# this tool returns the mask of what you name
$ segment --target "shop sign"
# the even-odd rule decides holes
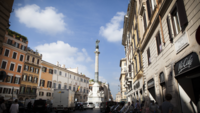
[[[179,52],[186,47],[188,45],[189,45],[187,34],[188,33],[184,33],[175,43],[175,48],[177,54]]]
[[[148,88],[154,86],[154,79],[152,79],[148,81],[147,84]]]
[[[198,56],[195,52],[193,52],[191,53],[176,63],[175,64],[174,66],[175,74],[176,75],[183,73],[187,71],[192,68],[199,66],[200,66],[200,64]]]

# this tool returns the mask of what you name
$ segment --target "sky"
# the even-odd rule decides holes
[[[120,84],[119,79],[121,71],[120,65],[120,59],[125,57],[124,46],[121,44],[122,38],[124,15],[126,14],[129,0],[15,0],[13,6],[13,11],[11,14],[9,21],[11,26],[10,27],[11,30],[15,31],[28,38],[28,46],[35,51],[37,50],[43,55],[42,59],[55,65],[58,60],[60,65],[65,64],[66,68],[74,68],[78,67],[79,72],[84,74],[91,79],[94,79],[95,67],[95,43],[97,39],[100,40],[99,47],[100,54],[99,55],[99,79],[103,82],[109,83],[111,92],[114,98],[119,90],[119,86]]]

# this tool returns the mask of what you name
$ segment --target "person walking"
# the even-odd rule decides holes
[[[142,113],[150,113],[150,108],[148,103],[146,101],[144,105],[142,112],[143,111]]]
[[[0,109],[0,113],[6,113],[6,109],[5,100],[3,99],[1,99]]]
[[[10,109],[10,113],[18,113],[19,111],[19,106],[17,98],[11,106]]]
[[[137,99],[135,106],[136,113],[138,113],[140,110],[140,105],[138,100]]]
[[[166,94],[165,98],[166,100],[162,103],[161,108],[161,112],[164,113],[172,113],[174,107],[173,106],[170,102],[172,98],[172,95],[170,94]]]
[[[153,100],[152,103],[150,107],[150,112],[153,113],[157,113],[157,107],[154,102]]]

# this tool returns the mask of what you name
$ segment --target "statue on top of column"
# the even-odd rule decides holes
[[[101,41],[97,39],[96,42],[96,49],[99,49],[99,45],[98,45],[100,42]]]

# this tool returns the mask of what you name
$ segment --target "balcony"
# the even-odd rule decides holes
[[[19,93],[18,96],[27,96],[36,97],[37,96],[36,93]]]

